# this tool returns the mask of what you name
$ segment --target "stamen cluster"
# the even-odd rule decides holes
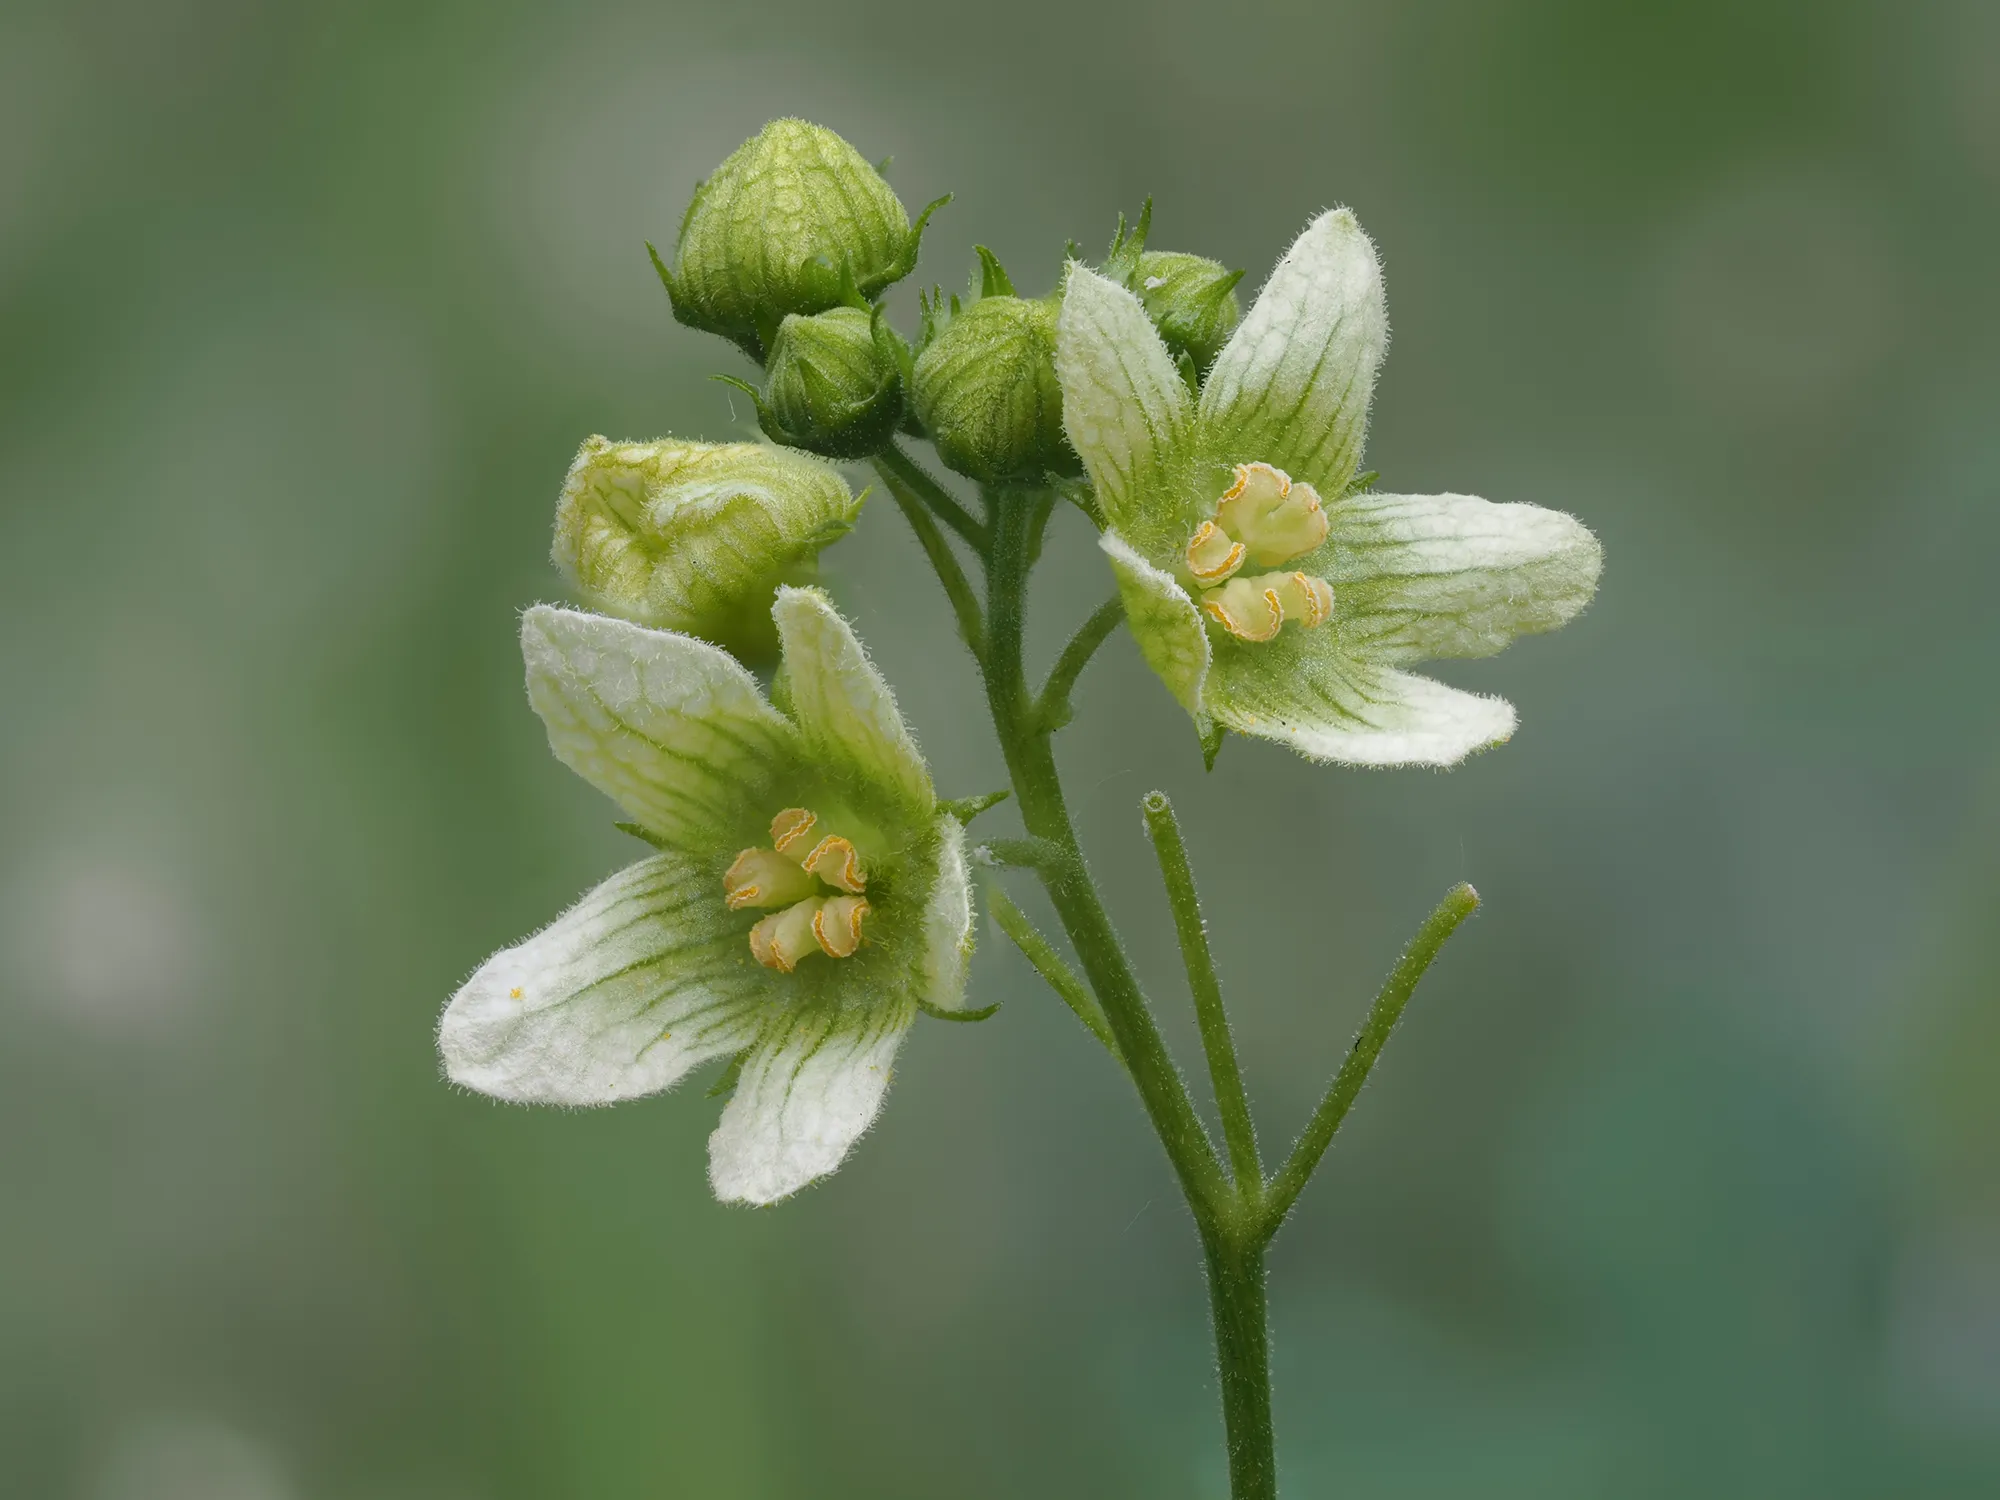
[[[863,920],[872,908],[862,896],[867,878],[852,841],[834,833],[813,839],[820,821],[816,812],[796,807],[779,812],[770,824],[771,848],[752,847],[739,853],[723,877],[728,908],[784,908],[758,921],[749,934],[750,949],[760,964],[787,974],[802,960],[816,950],[836,959],[851,956],[860,946]],[[843,894],[826,896],[822,888],[830,887]]]
[[[1246,562],[1266,569],[1315,551],[1328,537],[1329,522],[1315,488],[1263,462],[1236,465],[1234,482],[1217,503],[1215,518],[1203,522],[1186,546],[1185,560],[1204,613],[1238,639],[1261,643],[1275,638],[1287,620],[1312,629],[1331,617],[1334,593],[1326,580],[1298,571],[1239,575]]]

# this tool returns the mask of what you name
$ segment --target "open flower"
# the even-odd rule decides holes
[[[789,707],[782,713],[725,651],[690,638],[595,615],[537,606],[522,619],[528,691],[558,758],[615,800],[659,851],[606,880],[538,934],[489,958],[449,1003],[438,1045],[452,1080],[504,1100],[571,1105],[604,1104],[663,1091],[706,1060],[736,1054],[741,1073],[710,1142],[711,1181],[719,1199],[768,1204],[833,1171],[878,1112],[898,1046],[920,1007],[961,1008],[972,933],[961,824],[939,806],[926,768],[886,686],[848,626],[817,590],[785,587],[773,609],[784,658]]]
[[[1388,324],[1375,250],[1347,209],[1321,214],[1295,242],[1193,395],[1136,295],[1082,266],[1071,266],[1058,330],[1057,363],[1068,434],[1091,478],[1108,526],[1103,538],[1141,651],[1208,736],[1214,725],[1287,743],[1311,759],[1373,765],[1453,763],[1512,734],[1513,707],[1401,670],[1423,659],[1492,655],[1518,635],[1558,628],[1592,597],[1602,560],[1596,539],[1572,517],[1531,505],[1490,503],[1470,496],[1352,493],[1375,374],[1386,346]]]

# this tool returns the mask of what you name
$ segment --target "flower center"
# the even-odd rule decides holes
[[[1267,572],[1245,577],[1239,572],[1247,563],[1269,569],[1315,550],[1326,540],[1330,524],[1314,488],[1267,464],[1257,462],[1236,466],[1233,484],[1218,501],[1214,518],[1203,522],[1187,545],[1185,559],[1197,587],[1196,599],[1205,613],[1236,638],[1256,643],[1274,639],[1288,619],[1310,629],[1331,617],[1334,593],[1326,580],[1301,572]]]
[[[770,832],[773,847],[744,849],[722,877],[729,909],[779,908],[758,921],[748,934],[751,951],[760,964],[787,973],[815,950],[837,959],[852,955],[860,945],[862,924],[871,907],[861,895],[867,880],[855,848],[847,838],[820,829],[818,816],[806,808],[787,808],[773,819]]]

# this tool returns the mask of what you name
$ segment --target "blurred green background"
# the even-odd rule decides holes
[[[88,1500],[525,1500],[529,1497],[1223,1495],[1197,1248],[1129,1088],[994,933],[974,974],[990,1025],[918,1028],[882,1121],[838,1176],[775,1211],[724,1211],[705,1192],[702,1087],[596,1114],[509,1110],[440,1082],[434,1017],[465,973],[635,853],[608,805],[551,759],[520,690],[514,613],[561,590],[544,557],[558,480],[584,434],[735,436],[751,414],[708,374],[747,373],[733,350],[674,325],[640,242],[669,242],[692,183],[772,115],[808,114],[880,157],[909,205],[952,189],[919,275],[957,286],[980,240],[1040,292],[1071,235],[1093,248],[1150,192],[1158,246],[1214,254],[1260,278],[1314,210],[1351,203],[1384,252],[1395,332],[1368,458],[1394,490],[1460,489],[1575,511],[1608,546],[1601,602],[1568,632],[1443,674],[1518,702],[1522,733],[1451,775],[1326,770],[1238,741],[1205,778],[1185,720],[1119,637],[1061,745],[1084,832],[1184,1058],[1193,1037],[1135,801],[1164,785],[1188,822],[1268,1139],[1298,1127],[1404,936],[1451,881],[1473,879],[1488,907],[1445,954],[1274,1258],[1278,1417],[1288,1493],[1377,1497],[1982,1496],[2000,1492],[2000,587],[1999,13],[1990,4],[1532,0],[1190,4],[261,4],[254,0],[6,1],[0,20],[0,1492]],[[936,585],[886,501],[826,561],[952,795],[998,785],[999,766]],[[1037,595],[1043,656],[1107,590],[1106,571],[1071,515]]]

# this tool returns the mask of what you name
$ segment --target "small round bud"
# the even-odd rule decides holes
[[[837,458],[862,458],[879,450],[895,430],[904,410],[902,366],[907,354],[887,324],[861,308],[839,307],[811,316],[793,315],[783,319],[771,349],[767,384],[758,408],[764,431],[777,442]]]
[[[728,157],[711,177],[698,187],[681,226],[675,272],[658,266],[679,322],[729,338],[762,362],[782,320],[790,314],[815,314],[841,304],[847,277],[863,297],[872,297],[913,269],[923,220],[913,229],[902,204],[875,168],[835,132],[799,119],[775,120]]]
[[[1139,255],[1134,285],[1150,318],[1175,356],[1188,355],[1198,371],[1205,371],[1220,351],[1240,316],[1234,289],[1243,272],[1232,272],[1216,261],[1188,253],[1152,251]]]
[[[1053,299],[1031,300],[1003,295],[982,297],[957,313],[916,360],[911,396],[915,410],[943,460],[952,469],[987,484],[1040,479],[1046,471],[1076,472],[1077,461],[1063,434],[1061,392],[1053,365],[1058,305]]]
[[[713,444],[672,439],[640,443],[593,437],[584,442],[566,479],[558,505],[552,559],[592,608],[646,625],[700,636],[751,660],[766,659],[777,650],[770,609],[777,586],[810,578],[818,552],[850,529],[860,507],[837,470],[813,456],[759,444]]]

